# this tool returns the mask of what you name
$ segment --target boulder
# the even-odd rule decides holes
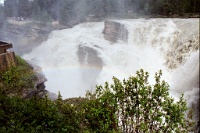
[[[83,45],[85,44],[79,44],[79,47],[77,53],[79,61],[81,65],[88,65],[94,67],[102,68],[103,66],[103,62],[101,58],[99,57],[98,53],[95,49],[85,46]],[[100,48],[99,46],[98,48]]]
[[[117,22],[111,21],[105,21],[104,26],[103,32],[104,36],[105,39],[111,42],[117,42],[119,40],[126,42],[128,41],[128,31],[125,26],[126,25]]]

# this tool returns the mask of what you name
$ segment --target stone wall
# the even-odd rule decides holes
[[[112,42],[117,42],[119,40],[126,42],[127,42],[128,38],[128,31],[125,26],[125,25],[122,24],[117,22],[111,21],[105,21],[104,26],[103,35],[104,33],[104,38],[109,41]]]
[[[12,65],[16,65],[17,63],[16,59],[15,54],[14,52],[7,52],[9,53],[0,54],[0,71],[5,69]]]

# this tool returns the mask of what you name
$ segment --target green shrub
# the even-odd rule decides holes
[[[7,69],[0,72],[0,77],[1,91],[3,91],[7,94],[11,94],[13,95],[18,94],[22,94],[26,91],[32,89],[33,89],[34,85],[35,77],[35,75],[33,71],[31,66],[25,61],[18,56],[16,56],[17,60],[17,66],[12,66]]]
[[[150,75],[142,70],[137,71],[137,77],[131,77],[126,80],[121,81],[117,78],[113,77],[114,84],[109,85],[107,82],[104,87],[98,85],[95,95],[102,105],[101,108],[106,109],[104,106],[109,106],[108,108],[114,112],[118,121],[119,129],[123,132],[149,133],[160,132],[165,133],[172,132],[181,133],[185,132],[189,132],[189,128],[187,124],[187,121],[185,117],[185,112],[187,109],[186,103],[185,99],[184,101],[183,94],[178,102],[174,102],[174,99],[169,96],[169,85],[165,81],[161,81],[161,77],[162,73],[161,71],[155,74],[155,79],[156,83],[153,86],[149,85],[148,79],[149,76]],[[98,106],[96,106],[97,111],[101,111],[103,109],[98,109]]]

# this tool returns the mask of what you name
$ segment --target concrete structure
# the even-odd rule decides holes
[[[12,48],[12,44],[10,43],[0,41],[0,71],[5,69],[11,66],[12,65],[16,65],[17,63],[15,55],[16,54],[12,51],[7,50],[11,48]]]

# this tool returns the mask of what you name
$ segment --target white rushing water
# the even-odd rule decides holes
[[[94,90],[96,84],[104,84],[105,81],[112,81],[112,76],[116,76],[120,79],[126,78],[132,75],[134,76],[136,71],[142,68],[150,73],[150,83],[154,83],[154,73],[161,69],[163,73],[162,79],[168,82],[170,86],[170,93],[176,100],[180,95],[181,93],[185,93],[185,96],[188,100],[189,105],[193,101],[197,100],[199,88],[199,63],[198,40],[199,36],[198,34],[199,26],[198,28],[199,19],[194,19],[134,19],[130,20],[117,20],[117,22],[124,24],[129,31],[128,42],[119,41],[116,43],[112,43],[104,39],[102,32],[104,27],[104,22],[93,22],[80,24],[72,28],[52,32],[49,36],[48,40],[36,48],[32,50],[32,52],[22,57],[42,67],[44,73],[48,80],[46,83],[46,87],[48,90],[57,94],[59,90],[63,98],[76,97],[85,95],[86,90]],[[81,44],[97,51],[103,62],[103,67],[94,66],[86,65],[80,65],[77,53],[79,46]]]

